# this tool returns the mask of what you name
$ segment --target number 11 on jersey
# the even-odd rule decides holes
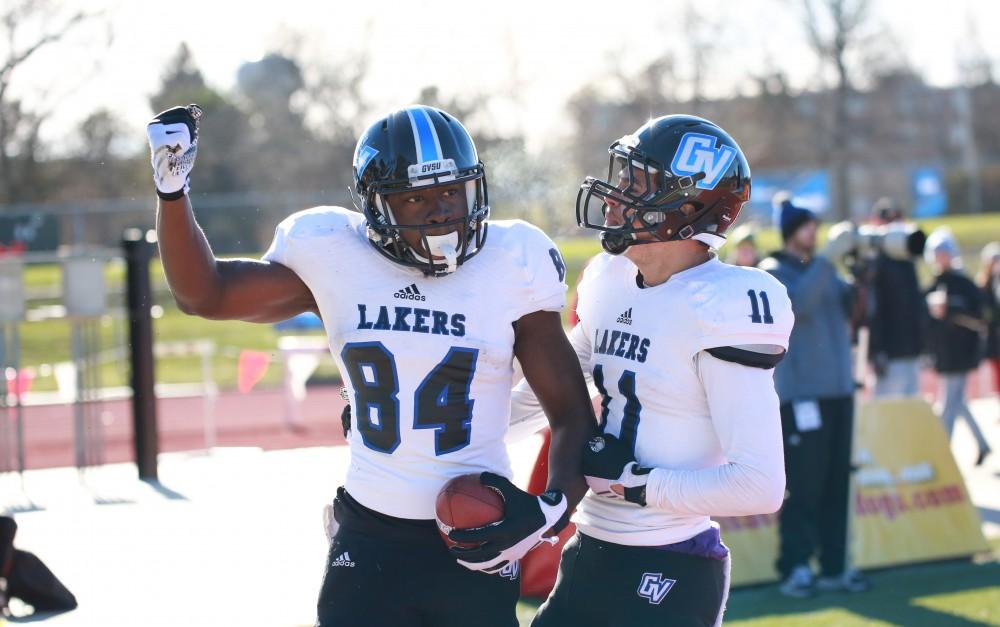
[[[751,302],[751,311],[750,318],[752,323],[774,324],[774,320],[771,314],[768,298],[766,292],[759,290],[760,300],[763,306],[763,317],[761,316],[760,307],[758,303],[757,292],[751,289],[747,293]]]
[[[625,404],[618,439],[626,443],[635,454],[636,439],[642,406],[636,394],[636,373],[629,370],[624,370],[618,382],[618,390],[625,399]],[[600,421],[599,429],[603,432],[607,424],[610,403],[612,399],[605,388],[603,366],[599,364],[595,364],[593,372],[593,381],[602,397]]]

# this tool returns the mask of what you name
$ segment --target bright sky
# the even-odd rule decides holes
[[[674,50],[683,60],[685,43],[678,38],[685,0],[647,2],[508,0],[501,2],[379,0],[354,2],[310,0],[244,0],[240,2],[205,0],[195,3],[159,3],[119,0],[63,0],[64,7],[105,8],[108,18],[103,30],[93,26],[46,50],[16,76],[15,92],[35,100],[39,89],[46,89],[50,103],[55,95],[67,94],[44,133],[47,139],[61,138],[85,115],[99,106],[110,107],[126,119],[137,138],[150,114],[146,97],[155,90],[166,63],[182,40],[188,43],[200,68],[211,83],[226,90],[232,86],[240,63],[258,58],[293,31],[305,34],[308,53],[333,61],[348,58],[358,46],[368,46],[372,64],[364,89],[379,106],[388,109],[412,102],[421,86],[436,83],[445,95],[491,93],[504,96],[493,111],[498,129],[520,128],[531,134],[537,147],[550,135],[567,131],[561,117],[568,95],[617,64],[638,67],[666,50]],[[726,16],[707,90],[714,95],[727,95],[772,63],[786,71],[798,87],[816,82],[817,63],[808,48],[800,24],[801,0],[703,0],[691,3],[705,16]],[[1000,67],[1000,3],[995,0],[951,0],[946,11],[937,0],[872,0],[876,20],[888,29],[908,59],[933,84],[947,85],[956,79],[956,54],[968,37],[973,22],[983,49]],[[107,30],[115,36],[110,47],[106,45]]]

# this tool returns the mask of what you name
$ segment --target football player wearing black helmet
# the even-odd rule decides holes
[[[695,239],[715,248],[722,246],[726,232],[736,220],[743,205],[750,198],[751,176],[750,169],[742,150],[725,131],[710,121],[690,115],[670,115],[651,120],[634,132],[614,142],[609,148],[608,179],[586,178],[577,195],[577,221],[580,226],[600,231],[602,247],[610,254],[623,254],[630,246],[660,242]],[[606,220],[611,208],[621,208],[621,219]]]
[[[194,217],[187,184],[196,158],[201,110],[193,105],[160,113],[147,127],[159,202],[157,224],[162,262],[175,299],[182,311],[207,318],[275,322],[307,310],[320,314],[352,406],[347,440],[352,454],[347,476],[331,507],[336,522],[318,605],[318,625],[367,626],[409,625],[515,627],[520,557],[567,524],[568,514],[587,490],[580,468],[582,448],[596,423],[584,381],[558,315],[565,302],[565,266],[554,243],[536,227],[518,220],[492,221],[486,246],[489,206],[485,172],[471,136],[456,118],[433,107],[411,106],[379,119],[362,135],[354,155],[354,189],[359,211],[320,206],[290,215],[278,227],[271,245],[262,260],[217,260]],[[539,498],[515,487],[505,445],[514,356],[552,417],[553,443],[548,491]],[[456,542],[471,543],[449,549],[441,539],[435,516],[435,498],[447,480],[474,472],[505,498],[504,518],[483,528],[450,530]]]
[[[419,268],[428,275],[440,276],[455,271],[457,267],[478,253],[485,243],[490,210],[484,164],[480,161],[472,138],[460,122],[446,112],[430,107],[413,107],[391,114],[372,125],[359,140],[354,156],[354,176],[356,201],[367,220],[367,234],[375,249],[397,263]],[[438,197],[439,203],[428,202],[431,195]],[[434,209],[434,215],[426,216],[428,208]]]
[[[683,114],[656,118],[611,145],[608,179],[586,178],[577,197],[577,217],[581,226],[599,231],[604,252],[590,262],[578,288],[578,324],[570,335],[581,364],[602,397],[599,435],[590,441],[584,453],[584,471],[590,490],[573,518],[579,532],[565,545],[556,586],[532,623],[533,627],[592,626],[719,625],[729,586],[729,554],[711,517],[774,512],[781,506],[784,489],[781,424],[771,371],[786,349],[794,317],[784,287],[766,272],[723,264],[714,253],[750,195],[750,169],[740,148],[727,132],[707,120]],[[518,385],[512,398],[512,421],[520,422],[541,412],[528,385]]]

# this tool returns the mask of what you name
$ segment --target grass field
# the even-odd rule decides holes
[[[807,600],[794,600],[782,596],[774,585],[734,590],[730,596],[725,624],[734,627],[835,627],[880,626],[931,627],[1000,625],[1000,542],[1000,538],[993,540],[993,557],[975,562],[950,562],[893,569],[870,574],[874,589],[864,594],[826,594]],[[539,601],[522,601],[519,607],[519,618],[522,626],[527,627]]]
[[[209,321],[184,315],[175,308],[158,261],[154,260],[151,266],[156,302],[163,312],[153,325],[158,343],[210,339],[216,343],[218,353],[213,363],[214,376],[221,388],[235,387],[238,353],[243,349],[274,351],[279,334],[270,325]],[[63,319],[48,319],[21,325],[22,365],[36,367],[38,374],[33,385],[33,390],[55,390],[56,383],[48,368],[37,368],[45,364],[49,365],[70,359],[70,325]],[[127,339],[127,326],[120,306],[124,280],[124,266],[120,263],[108,263],[105,276],[111,298],[110,314],[98,322],[100,349],[103,353],[100,381],[105,386],[125,385],[128,377],[127,363],[122,357],[122,348]],[[943,220],[925,221],[922,226],[929,231],[944,222],[950,226],[961,244],[968,268],[974,272],[978,267],[978,252],[987,241],[1000,238],[1000,213],[977,216],[959,216]],[[29,266],[24,274],[32,308],[57,304],[62,271],[56,264]],[[601,250],[595,237],[559,241],[567,266],[567,280],[573,296],[580,271],[588,259]],[[157,360],[157,381],[169,383],[195,382],[200,380],[200,363],[197,357],[170,357]],[[762,251],[777,249],[780,237],[776,231],[769,229],[759,232],[758,241]],[[278,384],[281,377],[280,368],[272,367],[263,381],[264,385]],[[324,365],[316,376],[327,378],[338,376],[332,365]]]

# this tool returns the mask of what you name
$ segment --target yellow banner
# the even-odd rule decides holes
[[[854,478],[854,497],[851,526],[851,554],[853,566],[864,569],[967,556],[990,549],[981,531],[981,523],[951,453],[944,429],[928,404],[920,400],[881,400],[861,404],[855,435],[854,458],[858,469]],[[733,585],[774,581],[778,576],[774,568],[778,547],[777,515],[720,519],[724,540],[733,552]]]

